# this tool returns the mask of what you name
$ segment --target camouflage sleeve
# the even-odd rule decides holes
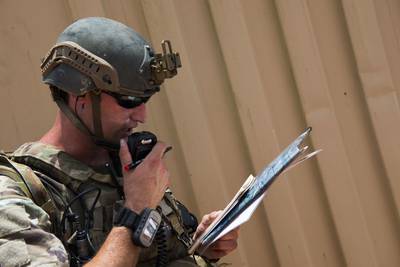
[[[0,267],[17,266],[69,266],[67,253],[61,241],[49,232],[51,225],[48,214],[42,209],[33,203],[31,199],[27,198],[14,180],[8,177],[0,175]]]

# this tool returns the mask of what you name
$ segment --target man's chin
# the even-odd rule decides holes
[[[119,133],[115,134],[111,137],[105,137],[105,139],[108,143],[119,146],[120,142],[121,139],[125,139],[127,142],[128,137],[133,133],[130,131],[123,131],[125,132],[120,131]]]
[[[130,132],[126,132],[119,134],[115,136],[112,138],[108,139],[109,141],[110,142],[114,144],[118,144],[119,145],[121,139],[123,139],[127,140],[128,138],[132,133]]]
[[[110,138],[105,137],[103,140],[104,141],[105,141],[104,147],[107,149],[107,147],[111,147],[113,149],[111,150],[118,149],[119,149],[120,144],[120,140],[126,137],[121,136]],[[100,146],[102,146],[101,144]]]
[[[121,139],[126,139],[133,133],[129,132],[125,132],[127,133],[122,134],[120,138]]]

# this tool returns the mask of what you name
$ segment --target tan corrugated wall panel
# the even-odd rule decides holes
[[[52,123],[56,109],[45,86],[40,83],[39,63],[62,29],[77,18],[88,16],[104,16],[119,20],[135,28],[153,43],[157,51],[161,39],[171,39],[173,47],[181,53],[183,67],[175,79],[167,81],[162,90],[149,104],[148,123],[142,128],[156,132],[159,138],[173,145],[174,149],[167,159],[172,175],[172,187],[178,197],[200,216],[209,211],[223,208],[250,173],[255,174],[307,126],[314,127],[309,144],[325,150],[315,159],[307,162],[284,175],[273,185],[252,219],[242,227],[238,250],[224,260],[235,266],[400,266],[400,13],[400,0],[197,0],[87,1],[56,1],[52,0],[26,1],[2,0],[0,4],[0,102],[1,122],[0,147],[8,151],[25,141],[38,139]]]

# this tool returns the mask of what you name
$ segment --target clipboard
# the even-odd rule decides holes
[[[207,248],[210,245],[226,233],[250,219],[251,216],[263,198],[267,190],[279,175],[322,151],[323,150],[317,150],[306,155],[309,146],[301,146],[305,139],[310,133],[312,129],[309,127],[299,136],[279,155],[256,176],[250,175],[245,181],[234,197],[220,214],[199,237],[195,237],[194,241],[189,249],[189,254],[193,254],[196,252],[201,255]]]

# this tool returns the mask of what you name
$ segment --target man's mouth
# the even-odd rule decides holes
[[[126,128],[125,132],[128,136],[129,135],[133,133],[135,128],[138,126],[136,122],[134,125],[130,125],[130,126]]]

